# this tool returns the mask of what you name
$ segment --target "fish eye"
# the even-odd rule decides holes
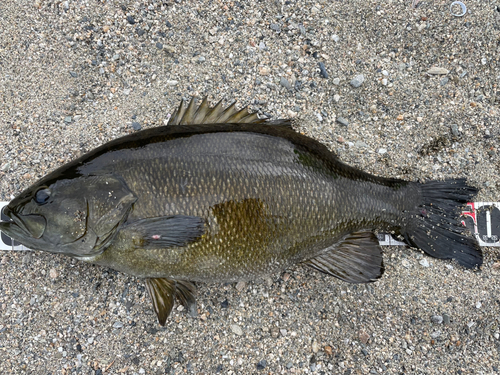
[[[48,188],[41,188],[43,189],[39,189],[35,194],[34,199],[37,204],[42,205],[46,203],[50,197],[51,192],[50,191]]]

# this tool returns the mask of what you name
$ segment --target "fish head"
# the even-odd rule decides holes
[[[122,180],[113,176],[87,176],[69,179],[59,179],[48,184],[43,179],[26,190],[4,207],[3,213],[11,220],[0,222],[0,230],[9,236],[31,249],[63,254],[79,258],[91,257],[101,253],[109,244],[121,225],[127,218],[133,204],[137,199]]]

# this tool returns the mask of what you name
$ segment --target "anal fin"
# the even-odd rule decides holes
[[[148,292],[151,297],[154,311],[157,315],[158,319],[160,325],[164,326],[169,315],[174,305],[176,296],[186,308],[191,316],[196,316],[196,302],[195,298],[196,288],[191,282],[185,281],[177,281],[165,278],[150,278],[146,280],[146,285]]]
[[[384,270],[382,254],[376,235],[372,232],[368,231],[353,232],[339,244],[337,244],[322,254],[303,263],[317,270],[351,283],[365,283],[374,281],[382,275]]]

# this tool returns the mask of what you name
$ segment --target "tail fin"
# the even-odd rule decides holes
[[[421,185],[422,202],[411,214],[411,219],[403,234],[406,242],[415,247],[419,248],[432,257],[443,259],[453,259],[466,268],[480,267],[482,263],[482,252],[477,241],[473,238],[465,235],[466,228],[459,221],[462,207],[476,195],[477,189],[467,185],[465,179],[453,179],[442,181],[431,181]]]

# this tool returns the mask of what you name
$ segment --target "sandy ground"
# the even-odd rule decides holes
[[[500,2],[487,0],[465,0],[468,12],[463,18],[450,15],[450,1],[388,1],[192,1],[4,0],[0,4],[0,200],[9,200],[24,188],[58,166],[111,139],[137,130],[164,124],[181,98],[195,95],[238,102],[272,118],[295,117],[297,129],[325,143],[345,161],[376,175],[424,180],[463,176],[480,189],[477,201],[500,201],[500,67]],[[453,263],[428,258],[416,251],[399,247],[384,247],[385,275],[370,285],[349,285],[300,266],[249,284],[199,284],[198,317],[193,318],[177,307],[164,328],[158,325],[142,281],[108,269],[41,252],[2,252],[0,265],[0,374],[149,374],[212,373],[423,374],[493,374],[500,371],[500,312],[498,250],[484,247],[485,263],[480,271],[468,271]],[[360,75],[365,79],[358,88],[350,81]],[[433,67],[445,69],[436,75],[426,73]]]

